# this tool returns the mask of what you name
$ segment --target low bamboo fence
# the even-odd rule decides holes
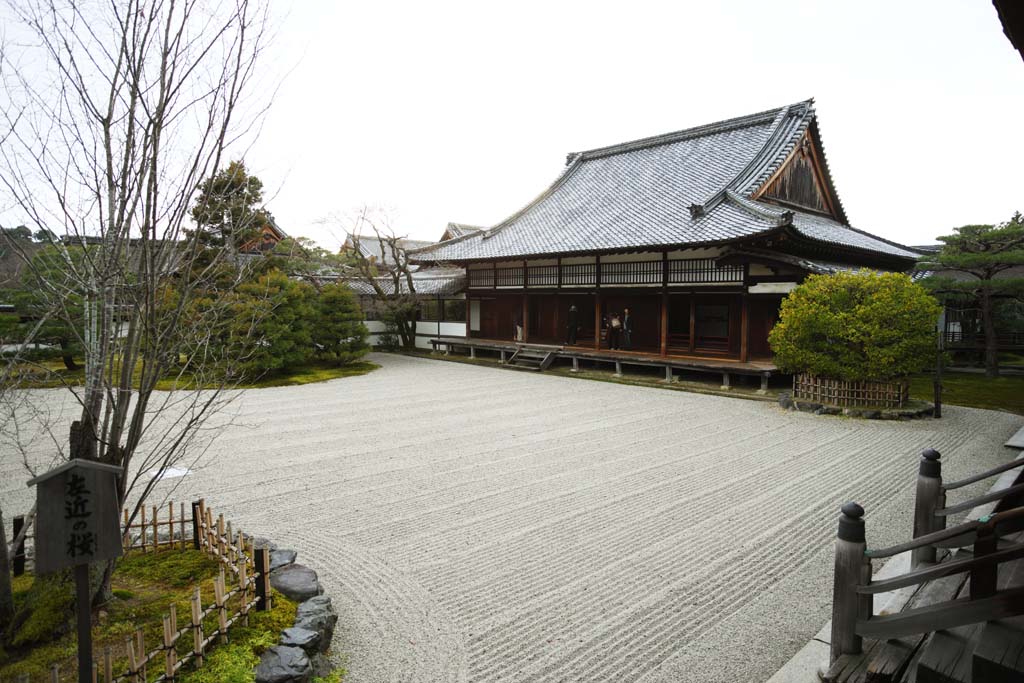
[[[229,629],[237,623],[248,625],[249,613],[254,610],[262,611],[271,609],[271,591],[269,581],[269,549],[255,548],[253,539],[224,519],[223,514],[215,515],[202,499],[191,504],[191,518],[186,516],[184,503],[178,505],[176,517],[174,503],[169,503],[161,520],[162,506],[152,506],[148,517],[143,509],[136,522],[131,523],[129,512],[124,510],[122,536],[125,552],[145,552],[167,547],[184,549],[190,546],[219,561],[220,567],[213,584],[213,601],[204,606],[200,584],[194,585],[190,602],[190,613],[180,625],[176,605],[171,602],[164,616],[161,643],[147,651],[143,627],[138,627],[125,641],[124,650],[128,665],[116,664],[113,647],[105,646],[99,661],[93,664],[92,683],[158,683],[176,681],[181,668],[189,664],[201,667],[210,648],[217,643],[227,643]],[[57,683],[61,675],[58,665],[53,665],[47,680]],[[15,683],[30,683],[28,675],[15,678]],[[159,532],[166,527],[165,536]]]
[[[846,407],[867,407],[902,408],[909,399],[909,383],[905,381],[882,382],[872,381],[850,381],[824,378],[806,374],[795,374],[793,381],[793,398]]]

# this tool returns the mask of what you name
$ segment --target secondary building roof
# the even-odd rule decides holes
[[[416,295],[428,295],[439,296],[456,294],[465,287],[465,272],[462,268],[442,267],[424,268],[411,273]],[[376,292],[371,283],[359,278],[351,278],[346,280],[350,288],[360,295],[374,296]],[[380,277],[375,279],[387,296],[394,293],[394,280],[387,277]],[[403,277],[400,282],[400,289],[402,294],[408,294],[408,286]]]
[[[646,248],[704,245],[733,242],[764,233],[786,231],[808,242],[908,260],[919,255],[910,249],[850,227],[834,189],[820,145],[812,99],[768,111],[667,134],[569,155],[565,169],[552,185],[523,208],[494,227],[456,237],[415,252],[416,260],[457,262]],[[787,205],[764,193],[775,182],[782,167],[799,154],[813,159],[814,169],[801,177],[810,184],[816,206]]]
[[[341,250],[348,250],[357,247],[360,253],[368,260],[372,259],[380,261],[383,253],[383,264],[391,265],[395,262],[387,244],[380,238],[374,235],[359,235],[347,234]],[[430,246],[436,243],[428,240],[415,240],[402,238],[397,241],[398,248],[408,252]]]

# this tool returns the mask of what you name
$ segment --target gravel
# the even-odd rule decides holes
[[[946,406],[943,419],[895,423],[789,413],[772,404],[380,354],[371,358],[384,367],[368,375],[318,384],[247,391],[234,405],[237,414],[189,476],[161,483],[159,493],[184,502],[200,496],[241,529],[272,538],[314,569],[340,615],[333,648],[351,683],[471,681],[612,681],[653,683],[765,680],[819,630],[829,616],[832,542],[840,504],[854,498],[865,507],[870,547],[908,539],[917,455],[925,446],[940,449],[950,479],[976,472],[1012,457],[1001,445],[1022,423],[1016,415]],[[7,515],[30,505],[17,458],[3,457],[0,494]],[[957,501],[982,489],[977,485],[954,496]]]

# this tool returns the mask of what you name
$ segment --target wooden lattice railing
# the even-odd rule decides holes
[[[850,381],[824,378],[802,373],[793,377],[793,398],[844,407],[865,406],[875,406],[889,408],[901,408],[909,399],[909,383],[904,381],[885,382],[867,381]]]
[[[152,683],[176,680],[182,667],[191,663],[198,668],[203,665],[208,650],[216,643],[226,643],[229,629],[238,622],[248,626],[248,614],[254,610],[264,611],[271,608],[271,591],[269,581],[269,549],[254,547],[254,540],[209,508],[202,499],[191,504],[191,518],[186,516],[184,503],[179,504],[175,516],[175,503],[168,503],[165,516],[161,521],[162,506],[151,506],[149,516],[142,508],[137,521],[131,522],[128,510],[123,511],[123,542],[126,553],[177,547],[183,550],[189,545],[220,562],[219,570],[213,581],[213,600],[204,606],[202,591],[198,584],[193,587],[187,622],[180,626],[176,605],[171,603],[163,619],[162,643],[147,651],[143,628],[139,627],[125,641],[126,665],[116,662],[111,646],[105,647],[98,662],[93,664],[92,683]],[[54,664],[48,678],[56,683],[60,678],[59,668]],[[21,677],[15,683],[29,683],[28,677]],[[168,531],[163,538],[160,533],[165,527]],[[155,668],[160,672],[154,679]]]

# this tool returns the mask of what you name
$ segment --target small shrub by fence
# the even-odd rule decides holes
[[[838,406],[851,407],[875,406],[889,408],[902,408],[909,399],[909,383],[905,381],[884,382],[866,381],[851,381],[823,378],[808,374],[795,374],[793,381],[793,398]]]
[[[185,549],[189,545],[220,562],[220,567],[213,584],[213,601],[204,606],[201,587],[195,584],[190,601],[190,613],[180,628],[176,605],[172,603],[163,618],[162,643],[147,652],[143,629],[139,627],[125,639],[124,652],[128,664],[117,663],[111,646],[105,647],[99,661],[93,664],[92,683],[158,683],[175,681],[181,668],[190,663],[201,668],[207,652],[214,643],[227,643],[227,632],[237,622],[248,625],[248,615],[253,610],[263,611],[271,609],[271,592],[269,580],[269,548],[255,548],[253,538],[236,529],[221,514],[215,515],[202,499],[191,504],[191,518],[186,516],[184,503],[179,504],[175,516],[175,503],[169,503],[161,520],[163,506],[151,506],[149,516],[143,508],[136,521],[131,523],[128,510],[123,511],[122,535],[125,552],[144,552],[167,548]],[[60,680],[60,670],[54,664],[48,680],[55,682]],[[28,676],[21,676],[14,683],[30,683]]]

